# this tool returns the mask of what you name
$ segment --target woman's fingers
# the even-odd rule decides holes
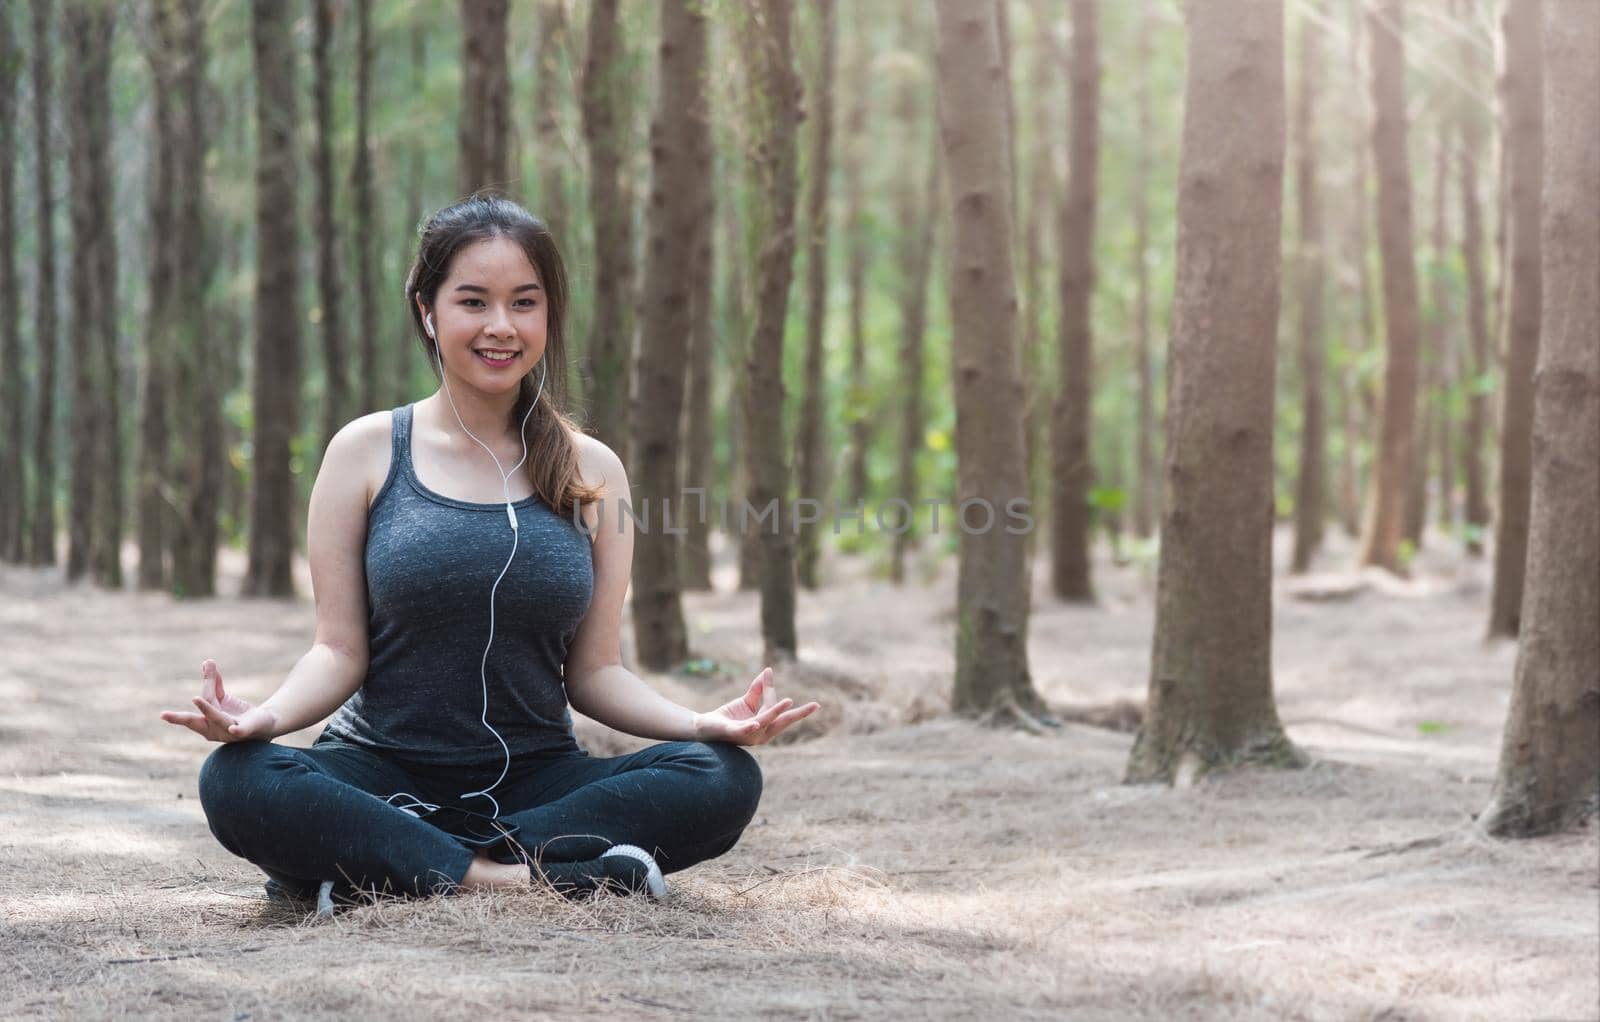
[[[203,714],[190,712],[176,711],[164,711],[161,715],[161,719],[169,723],[185,727],[204,737],[210,739],[212,735],[209,723]]]
[[[207,699],[213,703],[220,705],[225,697],[222,684],[222,680],[215,661],[207,658],[202,664],[203,683],[202,688],[202,697]]]
[[[223,711],[215,705],[203,699],[197,697],[193,701],[198,710],[210,721],[224,729],[236,723],[236,719]]]
[[[752,714],[758,713],[762,708],[767,694],[770,689],[770,669],[764,671],[755,678],[743,699],[744,706]]]
[[[793,704],[793,700],[787,698],[764,709],[753,719],[762,727],[767,727],[785,710]]]
[[[801,707],[790,710],[780,715],[765,729],[764,740],[768,741],[780,734],[789,727],[808,716],[820,708],[820,704],[813,702]]]

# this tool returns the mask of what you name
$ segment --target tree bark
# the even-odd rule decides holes
[[[121,551],[125,514],[122,411],[124,406],[121,359],[118,338],[118,268],[115,226],[115,183],[112,175],[111,64],[118,7],[106,0],[93,18],[102,26],[91,30],[95,48],[93,67],[88,72],[88,93],[92,98],[90,171],[93,209],[103,239],[93,250],[93,272],[97,277],[95,288],[98,305],[95,316],[100,366],[94,375],[101,412],[101,429],[96,433],[95,470],[100,479],[98,499],[95,504],[94,571],[96,581],[105,588],[118,589],[123,586]]]
[[[1349,148],[1354,162],[1354,205],[1347,218],[1358,313],[1358,328],[1351,336],[1341,384],[1345,399],[1342,504],[1345,529],[1351,537],[1359,537],[1361,528],[1362,475],[1370,466],[1371,459],[1361,457],[1363,445],[1368,445],[1368,424],[1377,421],[1377,400],[1361,355],[1377,344],[1375,306],[1369,261],[1369,189],[1371,148],[1365,141],[1372,127],[1368,81],[1362,58],[1363,24],[1363,0],[1348,0],[1349,23],[1347,56],[1350,75],[1349,103],[1352,143]]]
[[[692,0],[665,0],[661,6],[658,103],[650,141],[653,169],[648,205],[648,229],[641,321],[649,325],[637,357],[632,427],[635,449],[632,483],[646,513],[635,540],[632,605],[637,659],[648,670],[667,671],[688,660],[689,648],[681,601],[679,535],[687,509],[679,475],[681,426],[692,322],[692,267],[704,223],[694,196],[694,179],[706,171],[700,139],[706,132],[706,19]]]
[[[114,225],[108,157],[109,137],[109,69],[115,10],[106,0],[76,0],[67,7],[64,22],[64,51],[70,56],[67,86],[70,137],[69,166],[73,247],[71,268],[72,336],[82,340],[77,350],[90,356],[74,358],[72,484],[67,577],[73,581],[92,571],[96,580],[109,587],[120,587],[120,499],[118,469],[116,401],[107,401],[108,383],[116,385],[116,301]]]
[[[1545,5],[1543,27],[1544,104],[1549,121],[1543,171],[1542,276],[1544,320],[1535,384],[1536,403],[1532,437],[1533,467],[1527,584],[1513,690],[1495,788],[1478,824],[1491,835],[1530,836],[1574,827],[1595,813],[1600,797],[1600,614],[1600,461],[1595,454],[1600,422],[1600,266],[1600,134],[1600,5],[1550,2]]]
[[[380,385],[385,380],[377,340],[381,331],[375,246],[381,234],[375,217],[374,177],[369,126],[372,102],[372,71],[375,58],[375,44],[372,25],[372,0],[356,0],[357,22],[356,119],[351,181],[355,224],[354,240],[357,282],[359,361],[362,373],[359,403],[354,414],[364,414],[381,409]]]
[[[1093,602],[1090,564],[1092,525],[1089,498],[1094,475],[1091,458],[1092,376],[1091,306],[1095,275],[1093,255],[1097,185],[1099,79],[1098,0],[1073,0],[1070,92],[1069,186],[1060,215],[1060,388],[1055,408],[1052,435],[1052,584],[1057,597],[1071,602]]]
[[[928,294],[939,215],[941,161],[937,131],[925,141],[919,126],[927,121],[927,112],[922,104],[926,91],[918,81],[907,79],[897,99],[897,113],[902,129],[902,143],[908,156],[927,144],[924,182],[920,191],[905,186],[896,190],[896,217],[899,227],[899,264],[901,268],[899,378],[901,411],[896,476],[897,495],[913,509],[918,506],[920,482],[916,458],[925,445],[926,426],[923,400],[926,372],[926,330]],[[905,560],[918,539],[917,523],[913,513],[905,529],[894,533],[891,555],[891,578],[897,584],[905,582]],[[907,31],[922,35],[922,22],[915,20],[917,8],[908,6],[902,18]]]
[[[562,59],[568,47],[568,27],[564,0],[539,0],[537,7],[537,37],[534,136],[538,145],[539,214],[549,226],[558,243],[568,244],[571,217],[566,196],[567,164],[565,142],[562,136],[559,113],[568,99],[558,87],[562,68]]]
[[[1429,486],[1435,440],[1440,439],[1448,461],[1448,425],[1444,397],[1447,385],[1445,370],[1447,331],[1446,295],[1443,260],[1446,242],[1446,208],[1450,125],[1447,119],[1440,127],[1436,146],[1432,198],[1433,202],[1429,265],[1429,316],[1422,334],[1422,385],[1420,389],[1418,411],[1422,424],[1415,449],[1411,489],[1407,504],[1405,537],[1418,551],[1424,546],[1429,500]],[[1448,522],[1449,489],[1441,484],[1440,502]]]
[[[992,6],[955,0],[937,0],[937,84],[941,145],[948,175],[953,227],[950,283],[958,472],[958,519],[965,521],[970,505],[980,511],[970,528],[961,524],[958,566],[956,665],[953,706],[958,713],[983,716],[996,723],[1037,727],[1046,710],[1032,683],[1027,654],[1029,591],[1024,573],[1025,542],[1006,516],[1008,507],[1026,494],[1021,367],[1016,338],[1016,298],[1012,259],[1012,223],[1004,73]],[[984,526],[983,501],[993,512]]]
[[[1023,155],[1026,194],[1015,197],[1014,206],[1022,212],[1013,222],[1021,237],[1021,308],[1020,343],[1024,390],[1025,474],[1029,504],[1039,514],[1041,485],[1049,485],[1048,421],[1052,411],[1052,392],[1048,385],[1052,359],[1044,340],[1048,299],[1046,234],[1053,221],[1048,212],[1055,206],[1059,190],[1054,179],[1053,159],[1057,130],[1054,77],[1056,42],[1036,37],[1029,67],[1027,122],[1032,125],[1029,144]],[[1036,526],[1026,534],[1027,576],[1031,580],[1040,529]],[[1035,37],[1054,30],[1035,8]],[[1145,37],[1141,26],[1138,37],[1141,46]],[[1135,231],[1140,227],[1136,208]]]
[[[1291,572],[1306,573],[1323,539],[1327,500],[1326,463],[1326,419],[1324,391],[1323,282],[1325,277],[1320,202],[1317,177],[1317,140],[1315,134],[1321,57],[1319,46],[1321,6],[1309,6],[1300,21],[1300,77],[1295,116],[1297,156],[1296,179],[1300,240],[1298,256],[1299,286],[1298,315],[1303,414],[1295,504],[1294,533]]]
[[[216,330],[208,303],[214,245],[207,236],[205,163],[210,133],[206,117],[207,61],[204,0],[178,0],[182,17],[178,87],[182,101],[174,173],[176,182],[175,249],[180,254],[174,273],[176,340],[180,354],[176,359],[178,400],[172,414],[178,437],[174,452],[177,529],[172,537],[172,591],[182,598],[214,595],[218,537],[219,495],[225,491],[225,430],[221,406],[223,395],[233,383],[224,372],[225,352],[234,351],[239,331]]]
[[[154,88],[151,107],[151,158],[154,162],[149,181],[149,300],[144,341],[142,383],[139,407],[139,444],[136,480],[137,537],[139,556],[135,583],[140,590],[163,590],[169,585],[169,503],[166,497],[171,473],[171,452],[169,448],[169,397],[175,397],[174,362],[180,351],[174,330],[175,280],[181,255],[176,248],[177,161],[179,148],[176,71],[182,43],[176,23],[177,5],[160,0],[151,0],[147,8],[146,56]]]
[[[1418,369],[1418,297],[1413,249],[1412,192],[1408,160],[1404,41],[1404,0],[1382,0],[1366,12],[1372,62],[1373,150],[1378,179],[1378,215],[1380,252],[1382,258],[1385,325],[1385,370],[1378,445],[1361,548],[1361,562],[1404,575],[1408,570],[1401,550],[1407,494],[1411,485]]]
[[[1438,335],[1436,348],[1437,362],[1434,377],[1434,400],[1438,407],[1437,451],[1440,494],[1437,506],[1436,524],[1445,532],[1454,532],[1456,524],[1456,422],[1452,421],[1452,395],[1457,384],[1459,363],[1457,335],[1449,295],[1449,249],[1448,197],[1455,128],[1454,112],[1446,111],[1441,125],[1437,153],[1432,290],[1432,302]]]
[[[339,227],[334,214],[335,194],[332,146],[332,76],[329,50],[333,43],[335,10],[333,0],[313,0],[313,90],[316,124],[314,159],[315,185],[315,229],[317,237],[317,272],[323,346],[325,385],[322,422],[322,450],[347,420],[351,406],[347,369],[349,354],[345,349],[342,301],[345,289],[340,278]],[[372,323],[365,324],[367,334],[372,333]],[[370,366],[363,366],[363,376],[370,372]],[[362,244],[359,229],[355,244]]]
[[[242,591],[245,596],[293,597],[292,572],[295,486],[291,468],[290,440],[298,431],[299,390],[302,377],[296,218],[297,166],[294,141],[298,123],[292,40],[292,15],[285,5],[268,0],[253,0],[253,45],[256,74],[257,168],[254,418],[250,529],[247,573]]]
[[[727,233],[727,247],[734,256],[728,260],[724,334],[729,340],[729,362],[742,367],[749,359],[750,303],[745,267],[755,261],[756,251],[743,229],[745,202],[735,193],[734,200],[725,204],[724,228]],[[732,501],[747,502],[750,495],[749,460],[746,453],[747,433],[743,410],[748,400],[749,380],[743,372],[734,372],[731,381],[732,412],[727,417],[731,463],[731,481]],[[738,590],[755,591],[760,585],[760,536],[755,530],[735,527],[732,539],[737,548]],[[725,530],[738,518],[720,522]]]
[[[690,273],[690,344],[687,406],[684,418],[684,480],[687,487],[704,491],[696,514],[687,517],[686,530],[680,549],[680,579],[684,590],[711,591],[710,516],[711,483],[716,474],[713,437],[713,408],[715,385],[713,367],[716,332],[714,303],[717,163],[712,134],[712,90],[704,88],[704,114],[694,122],[695,133],[689,141],[694,160],[701,170],[689,184],[689,196],[695,206],[698,226]],[[705,70],[714,66],[710,28],[707,24]]]
[[[511,169],[510,132],[510,84],[507,54],[509,0],[462,0],[462,102],[459,122],[460,188],[464,195],[483,189],[511,190],[517,187]]]
[[[404,247],[409,250],[416,248],[418,231],[424,215],[424,190],[426,142],[414,142],[410,148],[407,174],[408,204],[410,208]],[[427,58],[427,33],[425,24],[419,20],[413,27],[409,47],[409,85],[413,94],[420,95],[424,87]],[[400,343],[396,348],[395,391],[393,402],[396,406],[407,403],[412,399],[412,383],[414,344]]]
[[[23,392],[22,351],[19,318],[19,284],[16,263],[17,228],[14,199],[18,148],[15,139],[15,111],[21,56],[13,41],[11,12],[0,12],[0,307],[0,390],[0,404],[4,409],[4,421],[0,428],[0,479],[6,482],[0,493],[0,562],[21,563],[25,537],[26,484],[23,453],[25,445],[25,396]]]
[[[1136,114],[1137,145],[1134,170],[1135,328],[1137,395],[1136,479],[1133,505],[1134,531],[1141,539],[1152,537],[1159,512],[1156,448],[1155,385],[1150,321],[1149,226],[1149,178],[1153,139],[1150,72],[1152,56],[1150,37],[1154,29],[1150,0],[1141,0],[1134,73],[1137,77]]]
[[[1543,172],[1543,93],[1540,36],[1541,0],[1508,0],[1504,17],[1506,67],[1504,84],[1506,100],[1507,248],[1509,268],[1501,331],[1504,368],[1499,454],[1499,488],[1488,635],[1513,638],[1519,631],[1527,555],[1531,480],[1531,440],[1533,413],[1533,377],[1540,343],[1541,311],[1540,191]],[[1560,4],[1556,10],[1566,11],[1572,5]]]
[[[871,241],[865,214],[863,150],[868,144],[869,112],[868,71],[871,50],[853,34],[849,39],[849,111],[846,117],[842,151],[844,198],[844,231],[846,242],[846,285],[848,297],[849,397],[845,417],[850,427],[847,499],[851,508],[863,503],[871,496],[867,459],[874,425],[866,360],[865,315],[869,295],[866,281],[869,267]]]
[[[756,313],[745,371],[749,380],[744,411],[745,451],[749,475],[749,503],[757,516],[775,511],[770,527],[764,520],[749,527],[759,528],[761,621],[766,660],[796,657],[794,550],[787,507],[789,476],[784,435],[783,339],[795,250],[796,172],[795,134],[799,119],[799,85],[793,65],[790,0],[747,0],[741,21],[741,48],[748,63],[746,103],[751,144],[747,162],[757,203],[751,214],[757,219],[752,236],[761,240],[757,258]]]
[[[828,281],[829,201],[833,136],[833,82],[836,60],[837,21],[834,0],[817,0],[819,58],[808,117],[812,123],[812,146],[806,205],[806,235],[807,267],[804,372],[796,449],[796,484],[799,498],[824,504],[828,485],[826,432],[825,341]],[[814,520],[797,520],[796,555],[797,582],[809,590],[818,586],[817,568],[820,555],[819,513]]]
[[[1486,310],[1487,300],[1483,262],[1482,217],[1477,170],[1479,158],[1485,150],[1482,117],[1469,96],[1458,100],[1458,167],[1462,222],[1462,257],[1465,265],[1467,317],[1471,363],[1467,393],[1466,435],[1463,444],[1463,470],[1466,485],[1464,517],[1467,529],[1466,548],[1471,555],[1480,556],[1483,550],[1482,537],[1490,523],[1485,481],[1484,448],[1489,398],[1482,384],[1492,371]],[[1472,38],[1463,31],[1461,42],[1461,66],[1476,80],[1480,62]]]
[[[33,0],[31,5],[33,104],[35,133],[37,270],[36,287],[36,403],[33,436],[33,503],[29,517],[28,561],[37,567],[56,564],[55,453],[56,341],[57,323],[55,237],[54,222],[55,198],[50,125],[52,81],[51,60],[51,0]]]
[[[633,346],[635,294],[631,195],[625,178],[630,146],[631,92],[618,0],[595,0],[590,8],[588,49],[582,85],[583,126],[589,155],[590,212],[595,234],[595,286],[594,317],[586,355],[585,392],[588,397],[591,431],[632,468],[628,432],[629,369]]]
[[[1158,568],[1156,619],[1147,708],[1127,765],[1126,781],[1187,784],[1209,771],[1245,764],[1295,766],[1306,761],[1284,734],[1275,709],[1271,666],[1272,452],[1276,332],[1279,309],[1281,198],[1285,149],[1282,8],[1276,4],[1191,1],[1187,7],[1188,61],[1179,177],[1176,300],[1168,366],[1166,490]]]

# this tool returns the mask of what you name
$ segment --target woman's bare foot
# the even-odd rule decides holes
[[[498,863],[479,852],[475,857],[460,884],[461,889],[471,891],[498,888],[517,888],[526,890],[530,884],[530,868],[524,863],[506,864]]]

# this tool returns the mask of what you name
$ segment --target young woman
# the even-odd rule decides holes
[[[361,417],[340,430],[325,451],[308,514],[308,547],[317,614],[316,640],[274,694],[256,706],[226,692],[215,662],[207,660],[193,711],[164,711],[161,718],[220,744],[200,771],[200,796],[211,830],[225,848],[264,869],[270,892],[308,898],[326,881],[344,896],[375,889],[411,894],[545,883],[572,897],[603,887],[664,896],[664,875],[727,852],[753,816],[762,789],[759,768],[742,746],[765,743],[819,707],[777,698],[768,668],[739,699],[699,714],[662,697],[621,664],[618,631],[634,545],[627,478],[616,454],[572,425],[558,398],[567,371],[563,332],[566,286],[562,260],[547,226],[510,200],[479,194],[437,213],[426,223],[405,291],[418,337],[442,384],[438,391],[414,405]],[[568,704],[605,725],[663,743],[615,759],[591,757],[574,742]],[[271,739],[307,726],[338,710],[309,750],[274,744]]]

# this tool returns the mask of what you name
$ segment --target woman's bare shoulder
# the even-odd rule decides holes
[[[369,507],[389,474],[392,451],[393,410],[383,410],[361,416],[344,425],[330,441],[324,456],[324,465],[336,457],[340,471],[353,471],[359,473],[366,485],[366,497]]]
[[[574,429],[571,433],[578,455],[578,469],[580,478],[585,485],[599,487],[609,492],[615,491],[625,480],[625,472],[619,458],[611,448],[598,438]]]

